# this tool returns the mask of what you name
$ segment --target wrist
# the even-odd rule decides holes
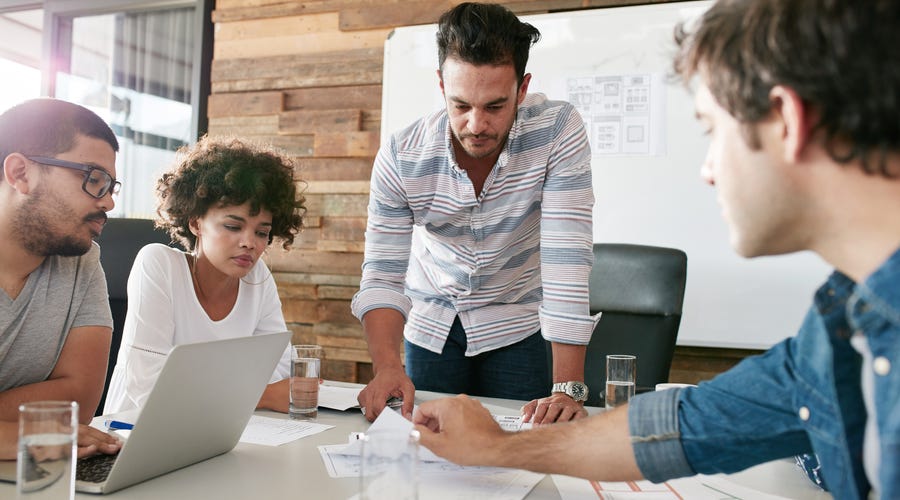
[[[577,402],[582,403],[587,400],[589,393],[589,388],[583,381],[575,381],[555,382],[551,388],[551,394],[560,393],[567,395]]]

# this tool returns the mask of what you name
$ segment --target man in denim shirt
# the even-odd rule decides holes
[[[459,463],[507,466],[605,480],[647,479],[657,482],[687,475],[735,472],[763,462],[802,453],[816,453],[826,487],[838,498],[900,498],[900,151],[900,57],[895,37],[900,30],[900,2],[885,0],[854,2],[847,0],[719,0],[691,32],[677,31],[680,50],[674,67],[687,82],[698,76],[695,101],[698,118],[706,125],[711,141],[701,174],[716,189],[735,251],[747,257],[811,250],[835,267],[835,272],[819,290],[798,334],[698,387],[635,396],[629,406],[570,424],[549,426],[515,434],[502,433],[481,405],[463,396],[422,404],[414,418],[425,446]]]

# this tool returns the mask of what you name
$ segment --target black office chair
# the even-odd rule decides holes
[[[100,260],[106,276],[110,305],[114,324],[105,387],[96,414],[101,414],[121,341],[127,308],[127,282],[135,256],[141,248],[150,243],[161,243],[175,246],[167,232],[155,228],[152,220],[140,219],[110,218],[97,241],[101,248]]]
[[[585,382],[591,388],[587,405],[596,406],[602,405],[605,385],[606,354],[631,354],[637,356],[637,392],[642,392],[668,380],[681,317],[687,273],[687,256],[682,250],[642,245],[600,243],[593,246],[594,262],[590,280],[590,314],[602,311],[603,315],[595,328],[587,349],[585,368]]]

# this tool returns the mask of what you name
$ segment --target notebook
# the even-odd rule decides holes
[[[208,342],[179,345],[172,350],[128,437],[104,482],[94,483],[76,480],[76,490],[91,493],[109,493],[230,451],[235,447],[291,337],[290,331]],[[15,481],[14,461],[11,476],[0,478]]]

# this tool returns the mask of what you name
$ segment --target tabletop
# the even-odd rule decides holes
[[[358,409],[343,411],[320,409],[317,422],[335,426],[325,431],[277,447],[239,443],[232,451],[115,492],[107,496],[124,500],[155,500],[160,498],[201,499],[215,498],[220,500],[289,497],[315,499],[347,499],[358,492],[357,478],[330,478],[317,446],[346,443],[350,432],[363,432],[370,426]],[[742,485],[787,498],[817,499],[830,497],[814,488],[796,467],[784,460],[759,466],[727,478]],[[479,398],[494,415],[518,415],[523,401],[488,398]],[[528,500],[556,500],[562,498],[550,475],[543,478],[527,496]],[[417,403],[446,395],[417,390],[416,397]],[[13,497],[14,484],[0,484],[0,497]],[[284,414],[257,410],[256,415],[278,418],[288,418]],[[98,498],[94,495],[78,493],[75,498]],[[603,412],[601,408],[589,408],[589,413]],[[353,385],[334,382],[326,382],[335,385]]]

